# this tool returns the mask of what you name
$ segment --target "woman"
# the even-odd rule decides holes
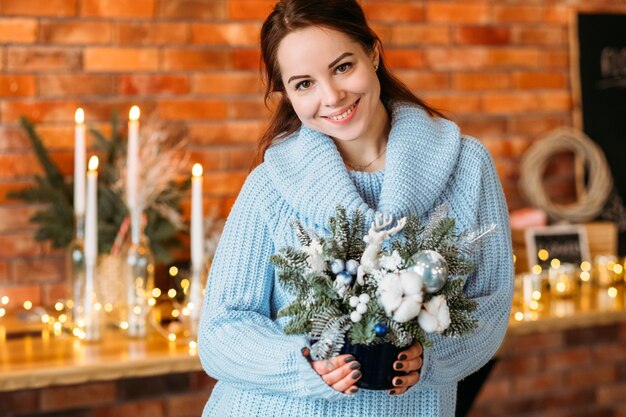
[[[250,174],[231,212],[211,269],[199,336],[200,358],[207,373],[219,380],[204,411],[204,416],[454,416],[457,382],[485,364],[499,347],[507,327],[512,291],[512,259],[506,204],[492,160],[485,148],[474,139],[461,136],[457,126],[426,105],[390,74],[384,64],[381,42],[368,25],[356,0],[281,0],[264,23],[261,33],[262,57],[266,72],[267,93],[277,95],[278,106],[258,148],[265,160]],[[269,258],[281,247],[298,245],[290,223],[296,218],[307,228],[323,235],[328,233],[328,221],[339,204],[349,212],[361,210],[369,224],[377,211],[399,216],[414,215],[426,218],[439,204],[446,204],[461,230],[496,222],[499,231],[488,239],[475,258],[476,270],[466,281],[465,294],[478,301],[479,330],[468,336],[453,338],[434,337],[434,347],[423,351],[419,343],[400,353],[393,367],[407,373],[393,380],[394,388],[388,391],[358,390],[359,363],[347,354],[326,361],[311,361],[304,336],[286,336],[282,330],[286,321],[276,318],[276,312],[289,303],[290,295],[279,285]]]

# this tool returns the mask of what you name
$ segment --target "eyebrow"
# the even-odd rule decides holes
[[[353,53],[349,52],[344,52],[344,53],[330,63],[328,66],[329,69],[336,65],[339,62],[346,57],[354,55]],[[297,76],[293,76],[288,79],[288,84],[292,82],[293,80],[305,78],[310,78],[310,76],[308,75],[295,75]]]

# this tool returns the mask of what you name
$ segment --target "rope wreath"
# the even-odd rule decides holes
[[[600,147],[579,130],[571,128],[559,128],[547,134],[528,149],[521,162],[519,183],[525,195],[534,206],[543,210],[553,219],[578,223],[588,221],[596,217],[603,208],[612,189],[613,181],[611,173],[604,155]],[[563,205],[552,203],[548,197],[542,184],[542,178],[551,156],[563,151],[570,151],[583,160],[588,170],[588,181],[584,191],[573,204]]]

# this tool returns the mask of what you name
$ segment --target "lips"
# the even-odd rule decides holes
[[[355,109],[359,103],[360,99],[359,99],[343,112],[340,114],[331,115],[325,116],[327,118],[333,121],[341,121],[349,117]]]

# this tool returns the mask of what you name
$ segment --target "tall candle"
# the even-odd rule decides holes
[[[140,111],[138,106],[132,106],[129,113],[128,132],[127,161],[127,202],[129,210],[132,214],[137,207],[138,163],[139,122]]]
[[[203,219],[203,202],[202,191],[203,177],[202,179],[203,170],[202,165],[195,163],[192,169],[192,194],[191,217],[191,258],[192,268],[201,268],[204,255],[204,242]]]
[[[75,113],[75,134],[74,169],[74,212],[76,216],[83,216],[85,212],[85,135],[84,112],[82,108],[78,108]]]
[[[97,171],[98,165],[98,159],[96,156],[92,156],[89,161],[89,170],[87,174],[87,198],[86,203],[85,236],[85,262],[88,267],[95,265],[97,256],[97,242],[98,238],[97,223],[97,181],[98,175]]]

